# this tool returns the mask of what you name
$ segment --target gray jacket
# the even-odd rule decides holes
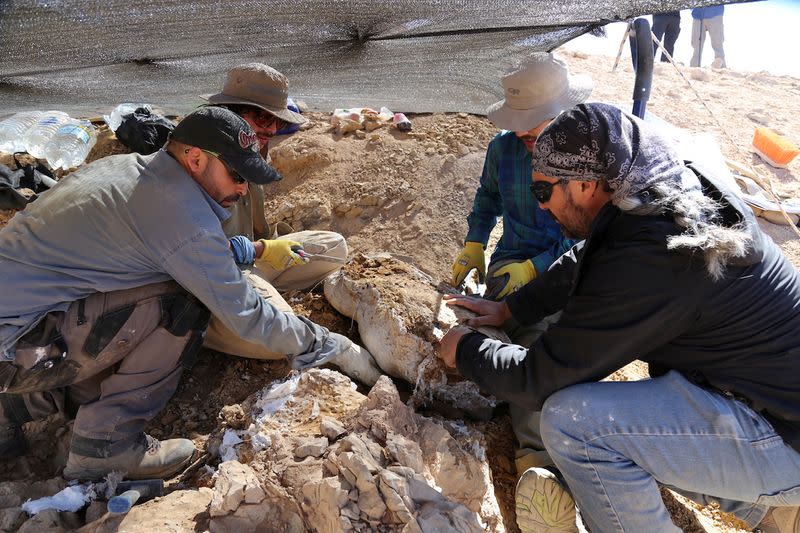
[[[317,364],[341,352],[347,340],[306,319],[279,311],[255,292],[235,265],[220,223],[229,215],[185,171],[165,150],[150,156],[131,154],[112,156],[97,161],[68,176],[13,218],[0,233],[0,277],[4,282],[4,293],[0,301],[0,359],[12,359],[16,341],[50,311],[64,310],[73,302],[93,293],[122,290],[173,279],[204,303],[227,327],[248,341],[262,344],[272,351],[286,354],[297,368]]]

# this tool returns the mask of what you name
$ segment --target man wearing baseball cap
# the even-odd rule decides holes
[[[70,405],[78,405],[68,460],[63,475],[69,479],[100,479],[112,471],[123,471],[128,478],[170,477],[189,462],[195,450],[190,439],[157,440],[142,432],[149,421],[159,413],[176,390],[183,368],[191,365],[202,343],[211,312],[238,336],[282,354],[298,369],[364,355],[351,341],[306,319],[280,311],[255,292],[234,263],[221,224],[229,215],[225,208],[236,203],[253,183],[269,183],[277,175],[259,155],[256,134],[241,117],[224,108],[206,107],[187,116],[173,132],[166,147],[153,155],[125,154],[99,159],[68,176],[0,229],[0,276],[7,284],[0,305],[0,456],[7,460],[24,453],[26,445],[21,425],[57,413],[68,414]]]
[[[223,230],[230,240],[237,263],[242,265],[244,275],[262,296],[267,297],[276,308],[286,312],[292,312],[291,308],[278,291],[305,290],[315,285],[331,273],[339,269],[346,259],[348,250],[344,236],[331,231],[314,230],[281,232],[283,224],[277,224],[275,229],[267,222],[264,209],[265,192],[261,184],[251,184],[247,193],[235,204],[228,208],[231,215],[223,224]],[[252,128],[256,134],[261,154],[268,160],[268,145],[271,138],[288,125],[301,125],[308,122],[302,115],[288,108],[289,83],[287,77],[270,66],[260,63],[250,63],[234,67],[227,72],[222,91],[216,94],[201,96],[210,103],[227,108],[242,117]],[[248,342],[233,333],[213,315],[206,336],[206,347],[230,354],[261,359],[279,359],[284,355],[269,350],[259,343]],[[316,257],[313,261],[304,261],[290,250],[299,246]],[[344,366],[343,371],[349,375],[357,374],[357,370]]]
[[[476,269],[480,280],[486,280],[485,299],[501,300],[534,279],[572,246],[573,242],[563,235],[561,228],[548,211],[542,209],[531,193],[532,153],[537,137],[555,117],[585,100],[591,93],[593,85],[589,77],[570,75],[564,62],[550,54],[534,54],[502,78],[505,98],[486,109],[489,120],[503,130],[490,142],[472,209],[467,219],[469,227],[464,246],[452,265],[452,285],[459,286],[472,269]],[[516,466],[520,481],[516,491],[518,524],[522,531],[530,531],[531,514],[542,479],[547,477],[548,501],[557,502],[551,512],[566,515],[565,522],[574,524],[574,503],[555,479],[554,464],[542,441],[538,428],[541,413],[522,410],[511,403],[510,408],[512,423],[519,445],[516,455]],[[512,318],[504,324],[504,329],[515,344],[530,346],[557,318],[556,314],[534,324],[523,326]],[[500,216],[503,220],[503,233],[492,255],[487,271],[484,252],[491,232]],[[535,472],[538,476],[522,475],[526,472]]]

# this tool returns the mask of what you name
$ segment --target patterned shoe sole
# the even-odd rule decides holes
[[[576,525],[576,516],[574,500],[560,484],[553,473],[545,469],[539,468],[530,468],[524,472],[517,484],[516,493],[516,509],[517,523],[522,533],[575,533],[579,531]]]

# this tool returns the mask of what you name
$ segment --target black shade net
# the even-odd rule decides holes
[[[203,102],[197,96],[220,91],[227,68],[256,60],[270,65],[289,76],[292,96],[305,102],[313,109],[365,106],[412,112],[459,111],[482,113],[489,104],[503,97],[499,77],[531,52],[548,51],[581,34],[609,23],[641,15],[721,3],[717,1],[632,0],[595,2],[572,0],[391,0],[384,2],[361,0],[286,0],[264,1],[197,0],[179,3],[160,0],[0,0],[0,116],[23,110],[59,109],[80,116],[109,110],[121,102],[148,102],[168,112],[184,114]]]

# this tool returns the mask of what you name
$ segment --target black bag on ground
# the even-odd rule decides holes
[[[115,133],[119,140],[130,149],[143,155],[151,154],[161,149],[166,142],[169,134],[175,127],[175,123],[160,115],[152,113],[145,108],[138,108],[133,113],[124,116],[122,121]]]
[[[30,202],[37,198],[37,193],[41,193],[57,183],[47,169],[41,163],[35,167],[29,164],[22,166],[17,161],[18,170],[13,170],[4,164],[0,164],[0,209],[23,209]],[[35,194],[29,195],[23,194],[19,189],[30,189]]]

